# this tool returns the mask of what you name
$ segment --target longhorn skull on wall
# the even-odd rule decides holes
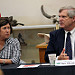
[[[43,8],[43,4],[41,7],[41,11],[44,16],[49,19],[52,19],[53,20],[53,24],[58,23],[60,22],[56,19],[58,19],[56,15],[52,15],[52,16],[47,14],[44,10]]]

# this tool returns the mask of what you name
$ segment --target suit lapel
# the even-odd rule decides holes
[[[63,51],[64,46],[65,34],[65,33],[64,29],[62,29],[59,34],[59,53],[61,53],[62,49]]]

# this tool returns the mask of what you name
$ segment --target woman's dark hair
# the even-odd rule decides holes
[[[12,31],[12,27],[8,17],[0,17],[0,28],[5,25],[8,24],[10,25],[10,31],[11,29],[10,33],[11,35]]]

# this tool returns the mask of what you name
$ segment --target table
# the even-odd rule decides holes
[[[5,66],[4,68],[2,68],[3,73],[4,71],[4,75],[75,75],[75,66],[58,66],[44,65],[40,65],[39,67],[31,68],[22,68],[18,69],[13,67],[16,66],[17,65],[12,65],[14,66],[12,67],[9,65]],[[6,68],[7,66],[7,70]]]
[[[40,59],[40,63],[45,63],[44,57],[46,49],[47,49],[48,43],[47,45],[45,41],[44,43],[39,44],[35,47],[38,48],[39,48],[39,53]]]

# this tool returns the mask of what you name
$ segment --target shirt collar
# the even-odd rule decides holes
[[[66,31],[65,29],[65,34],[67,34],[69,32],[72,34],[75,32],[75,26],[71,31]]]
[[[7,40],[6,38],[6,44],[11,43],[13,41],[10,36]]]

